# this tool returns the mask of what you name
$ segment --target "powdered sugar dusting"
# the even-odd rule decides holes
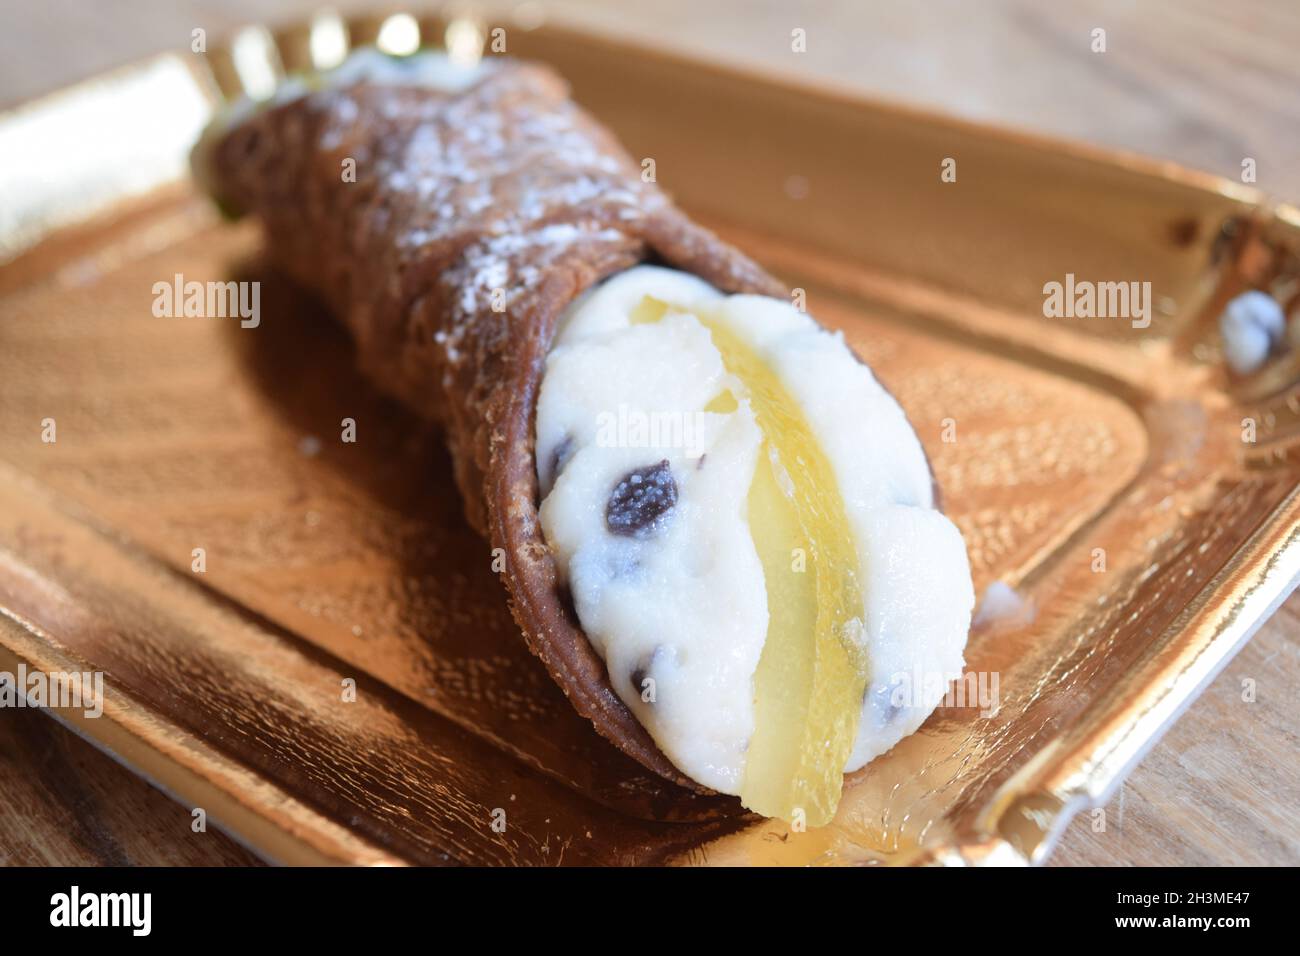
[[[537,73],[502,70],[488,75],[460,96],[386,97],[381,102],[384,117],[401,118],[403,133],[373,158],[373,172],[385,201],[382,212],[372,207],[368,215],[382,218],[383,231],[396,247],[398,269],[416,268],[431,249],[459,246],[459,258],[436,279],[448,290],[452,313],[434,336],[452,365],[459,364],[466,323],[485,310],[507,311],[530,295],[545,278],[549,266],[585,244],[636,243],[624,228],[667,202],[653,186],[641,182],[638,169],[602,136],[566,98],[552,96],[545,109],[537,109]],[[319,146],[336,148],[341,130],[358,121],[359,107],[347,89],[334,92]]]
[[[410,83],[403,70],[357,70],[353,81],[346,70],[282,107],[259,111],[216,142],[222,199],[262,216],[275,256],[293,276],[335,302],[357,341],[359,361],[385,389],[460,431],[467,446],[500,440],[494,424],[517,393],[502,386],[503,363],[537,360],[565,301],[593,281],[654,254],[732,291],[779,293],[781,288],[750,261],[683,217],[605,130],[571,101],[563,81],[544,67],[489,57],[462,90]],[[477,451],[473,461],[457,456],[457,481],[471,489],[484,457]]]

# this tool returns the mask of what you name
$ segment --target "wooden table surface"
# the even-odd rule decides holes
[[[529,4],[550,16],[708,57],[830,80],[878,96],[1172,160],[1235,178],[1245,157],[1256,161],[1259,188],[1281,200],[1300,202],[1300,5],[1291,0],[1158,0],[1075,3],[1068,11],[1036,1],[875,3],[834,0],[807,3],[569,0]],[[1145,759],[1109,802],[1104,832],[1085,814],[1070,825],[1052,861],[1056,865],[1300,864],[1300,759],[1294,701],[1300,688],[1300,595],[1293,595]],[[193,833],[190,812],[39,712],[0,709],[0,864],[248,864],[257,859],[215,830]],[[195,26],[219,36],[239,24],[266,19],[268,4],[249,0],[45,0],[0,6],[0,104],[11,104],[153,52],[186,46]],[[276,18],[291,18],[326,4],[304,0],[276,4]],[[797,27],[807,31],[807,53],[792,54],[789,34]],[[1091,51],[1093,29],[1106,30],[1106,53]],[[344,12],[374,5],[337,0],[329,5]],[[1242,683],[1255,681],[1256,700],[1242,701]]]

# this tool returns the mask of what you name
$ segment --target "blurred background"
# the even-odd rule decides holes
[[[532,0],[526,3],[443,3],[445,9],[510,11],[525,21],[548,18],[705,57],[829,81],[873,96],[912,103],[979,120],[1007,124],[1165,158],[1238,180],[1243,156],[1257,160],[1259,188],[1276,197],[1300,201],[1300,4],[1292,0],[1093,0],[1065,3],[1019,0],[884,2],[857,0]],[[198,25],[217,37],[245,23],[289,20],[329,5],[342,13],[398,7],[382,0],[278,0],[5,0],[0,6],[0,105],[12,104],[150,53],[186,46]],[[789,34],[797,27],[807,31],[807,53],[792,54]],[[1106,53],[1092,52],[1092,30],[1106,30]]]

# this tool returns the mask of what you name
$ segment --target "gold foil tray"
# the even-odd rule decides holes
[[[996,707],[943,706],[921,731],[851,778],[835,824],[803,833],[742,814],[731,799],[695,797],[649,776],[595,735],[527,652],[509,617],[486,544],[465,528],[439,437],[377,394],[353,370],[349,345],[321,308],[263,266],[255,226],[225,222],[187,180],[184,154],[221,97],[339,53],[340,23],[327,19],[273,33],[253,29],[217,51],[162,56],[33,103],[0,118],[0,258],[0,670],[102,670],[107,698],[100,718],[66,707],[59,717],[269,858],[286,862],[538,864],[649,863],[1040,862],[1072,812],[1097,804],[1298,581],[1296,439],[1300,434],[1300,374],[1290,352],[1248,380],[1229,379],[1220,361],[1215,321],[1227,298],[1248,287],[1281,289],[1296,276],[1300,216],[1234,184],[1170,167],[975,126],[553,28],[503,23],[506,53],[549,60],[684,206],[806,292],[809,310],[843,332],[900,398],[932,456],[947,507],[969,544],[978,592],[999,579],[1019,594],[1021,613],[980,621],[967,649],[970,672],[998,678]],[[260,280],[262,322],[153,316],[155,282]],[[1151,282],[1153,320],[1045,318],[1043,285],[1075,280]],[[471,56],[496,25],[423,20],[422,36]],[[379,21],[353,21],[352,40],[385,39]],[[356,421],[356,442],[339,441],[343,418]]]

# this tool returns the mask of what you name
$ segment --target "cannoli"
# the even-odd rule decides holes
[[[676,208],[602,127],[573,103],[562,80],[547,68],[500,58],[461,68],[430,52],[397,61],[368,50],[257,107],[238,104],[216,119],[193,154],[196,174],[222,206],[258,217],[274,264],[327,302],[355,339],[358,361],[376,383],[443,427],[468,520],[504,559],[502,575],[522,635],[576,707],[608,739],[652,770],[683,785],[735,795],[752,811],[816,826],[832,818],[845,774],[862,766],[920,727],[961,667],[973,596],[964,544],[954,525],[937,509],[930,465],[900,406],[842,341],[792,304],[786,287]]]

